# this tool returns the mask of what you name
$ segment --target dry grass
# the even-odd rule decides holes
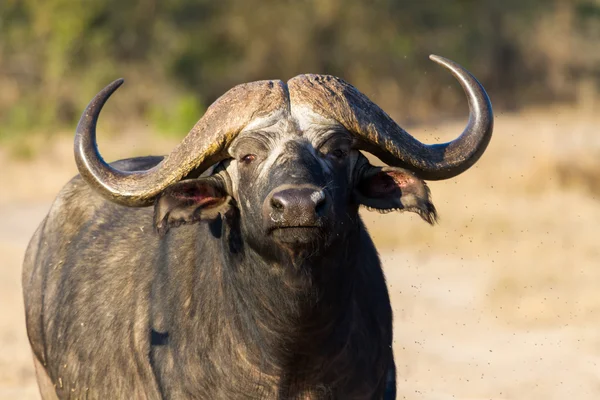
[[[429,183],[441,218],[439,224],[432,228],[413,215],[364,213],[366,222],[384,258],[396,316],[396,350],[400,376],[400,395],[410,399],[561,399],[566,398],[591,399],[600,397],[598,366],[600,360],[600,247],[598,241],[600,214],[598,199],[600,188],[600,118],[582,114],[574,110],[556,109],[497,116],[495,135],[486,154],[474,169],[450,181]],[[19,264],[27,239],[41,219],[43,211],[62,185],[75,173],[70,137],[62,137],[39,145],[41,157],[19,162],[0,148],[0,181],[1,251],[8,256],[1,267],[5,279],[0,296],[3,304],[20,303]],[[32,391],[33,377],[27,364],[28,356],[20,308],[16,307],[0,319],[0,345],[11,349],[10,356],[0,357],[0,398],[23,398]],[[108,160],[140,154],[169,152],[175,140],[150,140],[141,132],[131,132],[108,139],[100,133],[101,150]],[[428,142],[452,139],[463,129],[463,120],[410,129],[414,135]]]
[[[564,110],[551,112],[532,112],[521,115],[498,115],[494,137],[488,150],[476,167],[454,180],[429,183],[441,217],[439,225],[432,229],[415,217],[365,215],[378,245],[411,251],[429,251],[463,259],[481,260],[486,268],[491,268],[495,276],[490,283],[489,306],[508,323],[517,323],[529,326],[560,323],[600,323],[600,256],[599,235],[600,207],[598,195],[600,188],[600,118],[584,117],[573,111]],[[460,123],[437,127],[422,127],[412,132],[422,137],[433,136],[448,140],[463,127]]]

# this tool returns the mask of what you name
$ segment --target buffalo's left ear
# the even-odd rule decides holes
[[[355,195],[358,202],[369,209],[384,213],[399,210],[404,210],[417,213],[428,223],[433,224],[437,218],[436,210],[431,201],[429,189],[425,182],[406,170],[394,167],[370,167],[359,179],[355,189]]]
[[[154,225],[157,232],[162,236],[171,228],[186,224],[195,223],[204,220],[213,220],[220,214],[224,213],[231,207],[229,195],[225,184],[219,175],[181,181],[170,186],[162,192],[155,202],[154,219]]]

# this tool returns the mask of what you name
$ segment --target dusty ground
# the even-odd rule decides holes
[[[382,254],[396,316],[395,347],[399,376],[399,398],[439,400],[530,399],[600,399],[600,247],[596,235],[600,233],[600,178],[600,150],[599,119],[568,110],[548,110],[517,115],[497,115],[495,137],[479,165],[455,180],[430,184],[441,218],[434,228],[409,215],[363,214]],[[38,399],[24,327],[20,282],[20,265],[27,242],[59,188],[74,172],[70,138],[57,138],[50,142],[30,143],[34,151],[42,149],[41,156],[29,161],[15,161],[7,149],[0,149],[0,357],[0,399]],[[171,140],[145,142],[143,133],[109,137],[100,133],[101,149],[109,160],[173,147]],[[450,139],[462,130],[462,121],[411,129],[414,135],[428,142]]]

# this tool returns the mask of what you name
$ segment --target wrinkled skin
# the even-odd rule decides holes
[[[392,311],[378,255],[358,214],[360,204],[385,212],[397,209],[417,212],[430,224],[436,217],[425,183],[406,170],[391,167],[375,168],[352,145],[352,136],[339,126],[305,110],[284,118],[264,118],[249,125],[235,140],[229,150],[231,158],[217,165],[211,175],[182,181],[167,188],[150,208],[131,209],[110,202],[95,194],[78,176],[65,187],[32,240],[26,255],[23,277],[29,338],[39,366],[38,377],[43,394],[55,391],[58,398],[239,399],[378,399],[395,397],[395,375],[392,351]],[[275,194],[290,188],[306,188],[323,194],[315,214],[300,207],[286,219],[278,217],[271,200]],[[122,170],[148,169],[161,158],[142,158],[115,163]]]
[[[361,153],[353,149],[353,136],[333,121],[303,109],[299,115],[292,114],[288,119],[263,118],[238,136],[229,150],[231,158],[220,167],[221,172],[206,180],[186,181],[173,185],[159,198],[155,223],[160,231],[166,231],[170,226],[192,222],[204,213],[208,217],[216,211],[225,214],[231,205],[229,201],[217,201],[215,193],[207,194],[206,186],[217,187],[222,197],[231,196],[240,212],[240,228],[245,242],[261,255],[275,262],[296,262],[305,249],[317,255],[336,241],[343,241],[358,217],[358,208],[361,204],[381,212],[404,210],[418,212],[429,224],[435,220],[435,209],[430,201],[428,189],[424,182],[406,170],[391,167],[373,168]],[[275,193],[288,187],[296,188],[305,187],[322,191],[324,200],[315,219],[295,214],[290,221],[273,215],[273,208],[269,201]],[[170,209],[179,211],[178,190],[189,195],[211,198],[209,206],[204,205],[173,216]],[[318,228],[299,230],[282,228],[303,227],[307,225]],[[275,248],[284,253],[272,254]],[[196,215],[190,218],[189,213]]]

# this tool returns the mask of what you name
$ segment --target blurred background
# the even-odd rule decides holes
[[[600,206],[597,199],[600,192],[600,0],[459,0],[404,1],[384,0],[261,0],[142,0],[136,1],[0,0],[0,350],[0,399],[38,399],[24,325],[19,271],[26,245],[62,185],[76,173],[72,152],[73,130],[85,105],[102,87],[120,76],[127,82],[107,104],[99,125],[99,146],[107,161],[138,155],[168,153],[217,97],[236,84],[261,79],[288,79],[303,72],[333,74],[353,84],[420,140],[430,143],[449,140],[461,134],[469,112],[461,89],[447,72],[427,59],[430,53],[445,56],[465,66],[481,81],[491,97],[496,117],[495,133],[487,152],[475,167],[453,180],[429,183],[441,222],[432,228],[410,214],[363,214],[383,258],[395,312],[395,347],[399,380],[399,399],[600,399]]]

